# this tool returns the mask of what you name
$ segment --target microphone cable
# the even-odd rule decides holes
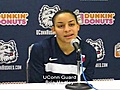
[[[82,73],[84,79],[90,87],[96,90],[99,90],[94,87],[93,86],[93,85],[88,82],[84,73],[83,68],[83,63],[82,58],[82,54],[80,54],[81,59],[81,63]]]

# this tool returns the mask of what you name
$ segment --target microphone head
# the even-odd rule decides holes
[[[74,48],[74,44],[73,46],[74,43],[80,44],[80,41],[76,38],[71,40],[71,44]]]

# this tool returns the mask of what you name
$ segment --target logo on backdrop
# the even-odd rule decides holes
[[[91,39],[87,39],[86,42],[93,46],[95,49],[97,53],[97,61],[100,61],[104,59],[105,53],[104,47],[102,39],[98,39],[94,41]],[[97,62],[95,66],[95,67],[100,68],[105,68],[109,66],[108,63],[104,62]]]
[[[0,13],[0,25],[4,26],[7,25],[15,25],[13,26],[18,25],[27,25],[28,18],[27,20],[27,18],[29,14],[27,13]]]
[[[14,64],[12,63],[15,63],[17,61],[18,57],[18,53],[15,41],[13,40],[7,41],[9,42],[5,42],[2,40],[0,40],[0,62],[1,66],[0,64],[0,70],[21,70],[22,69],[22,65],[18,64],[20,65]]]
[[[41,9],[40,10],[38,18],[39,24],[41,26],[45,29],[47,29],[45,28],[51,29],[52,25],[53,25],[52,20],[52,18],[57,11],[61,9],[60,8],[58,5],[54,5],[53,7],[49,7],[48,5],[43,5]],[[36,30],[36,35],[53,35],[52,31],[51,30]]]
[[[102,39],[98,39],[94,41],[91,39],[87,39],[86,42],[93,46],[95,49],[97,53],[97,61],[103,60],[104,56],[105,56],[105,52]]]
[[[84,13],[81,12],[77,9],[73,12],[77,15],[78,21],[81,25],[113,25],[115,20],[114,17],[115,17],[115,13],[98,13],[100,12],[94,13],[90,13],[92,12],[88,13],[89,12]]]
[[[18,57],[18,54],[15,41],[13,40],[7,41],[9,42],[5,42],[2,40],[0,40],[0,64],[8,64],[16,62]]]
[[[52,22],[52,18],[57,11],[61,9],[58,7],[60,6],[56,5],[52,7],[47,6],[49,5],[43,5],[41,9],[40,8],[39,18],[38,16],[39,24],[39,25],[43,27],[44,28],[51,28],[53,24]]]
[[[114,51],[114,55],[116,58],[120,58],[120,43],[117,43],[115,46]]]

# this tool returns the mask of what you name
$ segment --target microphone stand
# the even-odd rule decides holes
[[[77,64],[77,83],[74,83],[68,84],[64,87],[67,89],[77,90],[81,90],[92,89],[89,85],[85,83],[81,83],[80,72],[80,64],[82,59],[80,55],[81,55],[81,49],[77,49],[76,52],[77,56],[76,54]]]

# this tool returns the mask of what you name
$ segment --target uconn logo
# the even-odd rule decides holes
[[[52,23],[52,18],[56,12],[60,10],[59,6],[58,5],[52,6],[54,7],[50,7],[47,5],[43,5],[41,9],[40,8],[39,18],[38,16],[39,25],[43,27],[44,28],[51,28],[53,24]]]
[[[9,42],[5,42],[2,40],[0,40],[0,64],[8,64],[16,62],[18,57],[18,54],[15,41],[13,40],[7,41]]]
[[[94,41],[91,39],[87,39],[86,42],[93,46],[95,49],[97,53],[97,61],[103,60],[104,56],[105,56],[105,52],[102,39],[98,39]]]

